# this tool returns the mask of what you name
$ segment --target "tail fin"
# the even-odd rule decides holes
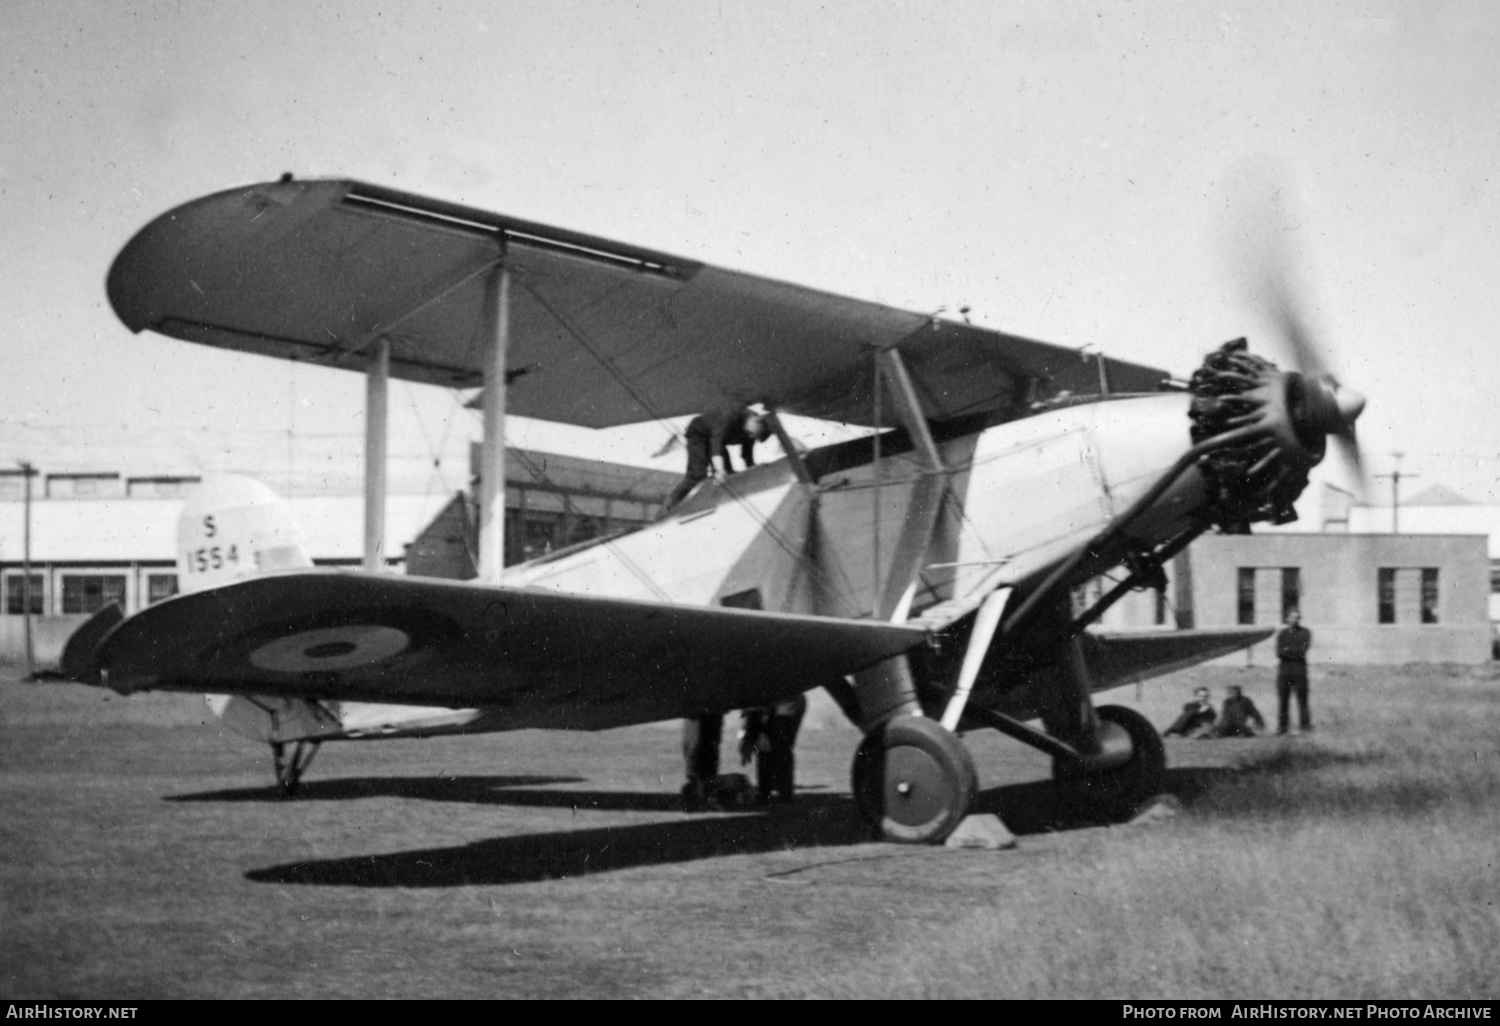
[[[305,569],[313,565],[286,503],[269,487],[249,477],[233,475],[207,477],[191,499],[184,505],[178,522],[177,541],[179,590],[186,593],[278,570]]]
[[[177,533],[179,591],[193,592],[270,572],[308,568],[313,565],[287,504],[269,487],[252,478],[236,475],[208,476],[180,512]],[[312,700],[206,694],[208,708],[235,732],[254,739],[274,742],[324,736],[341,732],[337,717],[320,703]]]

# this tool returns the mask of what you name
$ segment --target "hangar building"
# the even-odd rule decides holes
[[[32,638],[37,666],[54,666],[68,636],[95,611],[114,600],[131,613],[176,593],[175,537],[179,510],[200,479],[189,476],[124,478],[115,473],[55,473],[34,478],[30,535]],[[506,563],[513,563],[600,535],[654,520],[677,474],[510,448],[505,523]],[[392,570],[455,578],[472,577],[471,528],[474,518],[465,494],[391,495],[387,499],[385,552]],[[0,472],[0,662],[19,663],[25,661],[25,504],[19,471]],[[362,558],[363,498],[358,495],[291,497],[286,500],[316,565],[358,567]]]

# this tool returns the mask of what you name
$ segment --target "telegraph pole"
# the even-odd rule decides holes
[[[1404,457],[1404,453],[1398,451],[1392,453],[1396,464],[1395,468],[1391,474],[1385,475],[1374,475],[1378,478],[1389,478],[1392,483],[1392,534],[1399,534],[1400,481],[1404,478],[1416,478],[1420,475],[1402,473],[1400,467],[1401,462]]]
[[[23,576],[21,592],[24,624],[24,642],[28,680],[35,675],[32,611],[31,538],[31,506],[32,500],[31,479],[36,472],[31,464],[21,460],[19,464],[23,477],[24,513],[23,518]]]

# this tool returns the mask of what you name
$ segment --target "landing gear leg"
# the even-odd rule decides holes
[[[1092,707],[1090,671],[1080,639],[1071,642],[1064,674],[1065,690],[1062,701],[1047,724],[1048,732],[1071,745],[1076,754],[1054,756],[1054,779],[1098,814],[1112,818],[1131,814],[1142,801],[1158,793],[1163,783],[1165,767],[1165,748],[1153,725],[1143,715],[1123,706]]]
[[[1094,764],[1059,757],[1054,760],[1054,778],[1083,801],[1104,815],[1128,815],[1144,800],[1160,792],[1165,775],[1165,748],[1153,725],[1138,712],[1123,706],[1103,706],[1095,710],[1102,747],[1106,755]],[[1129,754],[1106,765],[1101,765],[1112,751],[1118,752],[1127,745]]]
[[[272,742],[271,746],[276,778],[286,797],[290,798],[295,796],[304,773],[310,765],[320,746],[320,742],[303,740],[290,743]]]
[[[963,821],[977,789],[977,779],[971,756],[959,737],[935,721],[921,716],[901,715],[888,720],[868,733],[855,754],[852,773],[854,797],[863,818],[889,840],[907,843],[939,843]]]

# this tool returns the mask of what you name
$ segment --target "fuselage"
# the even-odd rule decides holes
[[[704,485],[668,518],[635,533],[508,569],[506,584],[581,593],[699,604],[752,601],[757,608],[848,617],[873,616],[876,592],[897,556],[914,489],[928,471],[900,436],[888,436],[877,462],[870,440],[812,452],[804,460],[817,477],[812,487],[801,483],[785,459]],[[938,442],[938,450],[950,480],[939,523],[919,565],[921,582],[911,607],[914,614],[935,603],[1034,579],[1094,536],[1149,489],[1190,446],[1187,395],[1161,394],[1071,406]],[[1141,541],[1157,541],[1181,531],[1202,499],[1202,480],[1190,473],[1159,499],[1134,530]]]
[[[715,604],[849,618],[880,616],[879,599],[897,568],[915,566],[916,582],[900,614],[916,616],[933,607],[1010,586],[1023,590],[1092,539],[1157,482],[1189,447],[1188,395],[1168,393],[1080,404],[938,439],[945,489],[920,491],[933,472],[900,431],[815,450],[801,457],[813,481],[804,483],[786,458],[703,485],[661,521],[626,535],[601,540],[506,569],[506,586],[683,604]],[[513,730],[512,711],[434,708],[352,702],[323,704],[313,717],[288,708],[268,718],[264,703],[220,698],[211,703],[229,726],[262,739],[309,737],[357,739]],[[1193,472],[1184,475],[1133,525],[1131,543],[1146,548],[1183,530],[1203,500],[1203,481]],[[908,551],[914,503],[936,494],[942,507],[914,562]],[[184,559],[192,559],[207,540],[191,533],[203,525],[185,516]]]

